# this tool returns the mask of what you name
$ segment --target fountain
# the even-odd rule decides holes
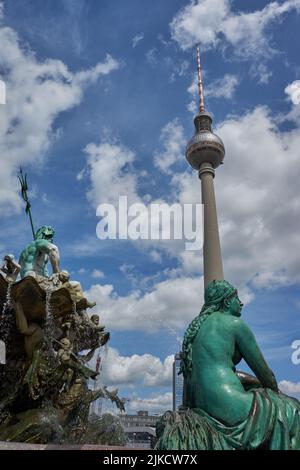
[[[43,226],[35,233],[30,216],[34,239],[21,253],[19,263],[15,261],[12,255],[5,256],[3,265],[0,269],[0,346],[5,349],[5,360],[0,360],[0,441],[21,442],[42,444],[53,443],[83,443],[89,415],[90,404],[100,397],[112,400],[120,410],[124,410],[123,401],[118,397],[117,390],[109,391],[106,386],[95,387],[91,390],[88,386],[89,380],[96,380],[99,371],[91,369],[88,364],[97,349],[107,343],[110,335],[100,323],[98,315],[88,316],[87,309],[96,305],[86,300],[79,282],[71,281],[69,273],[60,269],[60,256],[58,247],[53,244],[54,234],[52,227]],[[26,212],[30,212],[30,204],[27,197],[27,185],[21,177],[22,194],[26,204]],[[53,273],[48,276],[47,265],[50,260]]]
[[[109,392],[105,386],[92,390],[88,388],[88,379],[96,380],[97,372],[86,366],[98,348],[105,345],[109,339],[109,334],[99,322],[99,315],[94,315],[90,318],[85,307],[91,305],[84,296],[79,283],[71,284],[68,273],[60,271],[47,278],[35,272],[31,272],[20,280],[9,282],[3,270],[0,275],[0,339],[6,346],[6,364],[0,364],[0,440],[36,443],[59,442],[68,440],[68,435],[72,436],[72,442],[80,442],[83,436],[85,424],[88,418],[90,403],[100,397],[111,399],[121,409],[125,408],[117,395],[117,391]]]

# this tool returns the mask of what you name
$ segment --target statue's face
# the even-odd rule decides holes
[[[241,316],[241,312],[243,305],[239,298],[237,294],[235,294],[230,300],[229,305],[229,309],[231,314],[235,316]]]
[[[63,338],[61,341],[61,343],[64,349],[66,349],[70,347],[70,342],[67,338]]]
[[[54,238],[55,231],[54,230],[51,226],[42,226],[36,233],[36,239],[44,239],[52,243]]]
[[[99,325],[99,316],[95,315],[94,314],[91,318],[92,322],[96,325]]]

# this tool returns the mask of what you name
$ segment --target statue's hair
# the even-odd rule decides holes
[[[54,237],[55,233],[55,230],[50,226],[43,226],[39,228],[36,233],[35,236],[36,239],[44,238],[44,234],[47,230],[51,230],[51,231]]]
[[[194,318],[188,327],[185,333],[182,346],[182,354],[181,371],[185,377],[192,371],[192,345],[202,325],[209,316],[214,312],[222,310],[224,306],[224,301],[229,298],[237,292],[235,288],[227,281],[212,281],[207,287],[205,293],[205,302],[198,316]]]

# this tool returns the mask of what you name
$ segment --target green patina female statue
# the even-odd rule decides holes
[[[181,413],[166,412],[158,426],[158,449],[275,449],[300,449],[300,403],[295,399],[287,396],[278,391],[277,383],[273,373],[268,366],[251,331],[241,318],[242,304],[234,287],[226,281],[213,281],[208,286],[205,293],[205,303],[199,315],[191,322],[184,336],[182,370],[185,382],[184,403],[186,410]],[[236,373],[235,367],[243,358],[258,378]]]

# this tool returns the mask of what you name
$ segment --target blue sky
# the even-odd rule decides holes
[[[300,397],[300,366],[292,363],[292,342],[300,338],[299,254],[300,208],[299,183],[300,113],[299,48],[300,0],[271,2],[255,1],[204,0],[197,2],[171,0],[144,2],[133,0],[122,1],[70,0],[4,0],[0,30],[0,74],[7,86],[7,104],[0,107],[0,213],[1,217],[0,252],[18,254],[32,237],[18,192],[17,172],[20,164],[28,171],[31,189],[32,208],[35,225],[50,224],[56,228],[56,243],[60,248],[63,267],[80,281],[111,333],[110,347],[103,365],[103,382],[120,388],[121,396],[132,396],[128,411],[145,408],[155,412],[167,409],[171,403],[171,355],[178,351],[185,327],[201,308],[203,292],[202,252],[185,252],[182,242],[97,240],[97,205],[106,202],[116,203],[119,195],[128,195],[130,202],[199,202],[200,190],[197,175],[189,168],[184,155],[186,142],[193,134],[193,119],[197,98],[195,92],[195,43],[201,41],[206,107],[213,114],[215,127],[226,147],[225,165],[216,172],[215,184],[225,276],[238,287],[245,304],[244,317],[256,334],[260,345],[284,390]]]

